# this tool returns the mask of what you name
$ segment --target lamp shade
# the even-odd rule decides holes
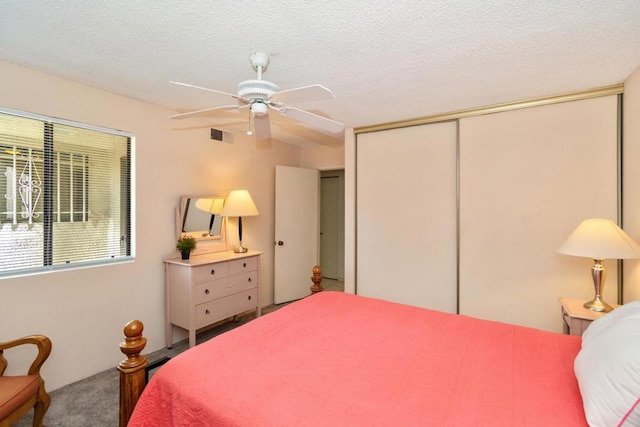
[[[237,217],[256,216],[260,214],[247,190],[232,190],[227,197],[220,215],[226,217]]]
[[[573,231],[557,251],[562,254],[597,259],[621,259],[640,258],[640,246],[617,225],[616,223],[609,219],[586,219]]]
[[[217,215],[221,213],[223,206],[224,202],[224,198],[201,198],[196,201],[195,206],[199,209],[205,212]]]

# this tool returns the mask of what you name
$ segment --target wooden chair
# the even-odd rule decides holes
[[[45,414],[50,404],[50,398],[45,389],[44,381],[40,375],[40,369],[50,354],[52,346],[51,341],[47,337],[39,335],[33,335],[0,344],[0,427],[9,426],[26,414],[34,407],[34,415],[33,426],[42,426]],[[3,354],[5,350],[27,344],[35,344],[38,349],[38,354],[30,367],[27,375],[17,376],[3,376],[8,363]]]

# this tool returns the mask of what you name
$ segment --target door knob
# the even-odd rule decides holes
[[[284,244],[284,242],[280,240],[276,243],[280,246],[283,246]]]

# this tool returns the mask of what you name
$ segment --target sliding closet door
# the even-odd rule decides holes
[[[460,119],[460,313],[555,331],[561,331],[559,296],[588,299],[594,295],[590,274],[591,260],[557,254],[556,250],[579,223],[585,218],[617,218],[617,96],[610,96]],[[617,298],[616,260],[606,262],[609,272],[604,291],[605,300],[615,303]]]
[[[455,121],[368,133],[358,135],[356,143],[356,292],[361,295],[451,312],[456,312],[456,155],[457,131]]]

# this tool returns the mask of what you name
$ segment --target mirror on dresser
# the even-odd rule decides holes
[[[220,213],[225,201],[225,197],[212,195],[183,195],[180,200],[180,204],[177,210],[176,217],[176,231],[177,239],[184,237],[194,237],[198,242],[198,244],[211,240],[216,241],[224,241],[224,220]]]

